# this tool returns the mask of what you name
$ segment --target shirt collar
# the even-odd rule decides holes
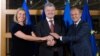
[[[54,21],[54,18],[50,19],[47,17],[46,18],[46,19],[49,23],[50,20]]]
[[[77,25],[78,25],[81,20],[80,18],[76,23],[73,23]]]

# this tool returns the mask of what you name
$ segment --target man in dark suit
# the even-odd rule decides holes
[[[44,20],[39,22],[36,26],[36,35],[39,36],[44,37],[45,36],[49,36],[51,32],[54,32],[60,35],[64,34],[65,31],[63,25],[61,21],[58,22],[57,20],[59,19],[54,18],[55,14],[55,6],[51,3],[46,3],[44,7],[44,10],[46,15],[46,19],[44,19]],[[49,38],[48,39],[48,40],[49,41],[40,43],[39,52],[39,56],[63,56],[63,43],[62,45],[61,41],[57,40],[54,40],[52,36],[51,38]],[[50,39],[51,39],[50,41],[49,39]]]
[[[74,6],[71,10],[71,15],[72,19],[74,22],[74,24],[70,26],[70,27],[66,36],[61,36],[55,33],[51,33],[51,35],[55,37],[57,39],[61,39],[59,40],[65,43],[68,42],[66,43],[70,43],[70,48],[72,56],[92,56],[92,54],[90,42],[89,37],[90,37],[90,33],[91,29],[90,29],[88,24],[85,22],[81,20],[81,10],[79,8],[75,7]]]

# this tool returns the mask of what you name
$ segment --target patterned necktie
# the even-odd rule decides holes
[[[54,27],[53,20],[49,20],[50,24],[50,28],[51,32],[54,32]]]

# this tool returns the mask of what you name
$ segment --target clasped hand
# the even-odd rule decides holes
[[[57,42],[53,39],[56,38],[54,39],[59,39],[61,37],[56,33],[50,33],[50,35],[43,37],[46,39],[48,47],[49,46],[54,46],[56,43]]]
[[[47,35],[47,45],[49,46],[53,46],[57,43],[56,42],[53,37],[54,36],[49,35],[48,37]]]

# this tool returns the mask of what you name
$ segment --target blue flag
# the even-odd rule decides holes
[[[70,25],[74,23],[73,22],[71,18],[70,11],[70,3],[68,1],[66,5],[65,4],[64,16],[64,21],[67,28],[69,28]]]
[[[41,17],[41,21],[45,19],[46,17],[44,10],[44,7],[42,13]],[[48,0],[45,0],[44,3],[45,4],[49,2]]]
[[[83,9],[82,16],[82,20],[87,22],[89,25],[91,29],[92,30],[93,30],[92,21],[92,19],[89,12],[88,4],[85,2]],[[92,51],[93,56],[96,56],[97,50],[96,42],[95,38],[93,34],[91,34],[90,39],[91,43]]]
[[[31,25],[32,23],[30,17],[29,9],[27,5],[26,0],[24,0],[23,5],[22,3],[22,8],[25,10],[26,14],[26,23],[27,25]]]
[[[45,9],[43,9],[41,17],[41,21],[45,19],[46,17],[44,10]]]

